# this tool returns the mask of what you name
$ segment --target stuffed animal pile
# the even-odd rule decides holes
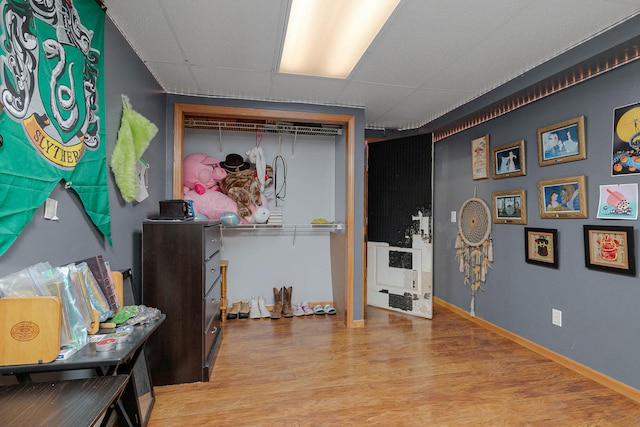
[[[259,180],[255,169],[239,155],[233,154],[228,155],[225,162],[203,153],[195,153],[187,156],[183,162],[183,200],[192,200],[196,218],[203,216],[210,220],[220,220],[226,214],[238,215],[241,223],[265,222],[265,211],[268,219],[267,202],[262,190],[262,180],[268,186],[272,181],[272,167],[266,164],[264,176]],[[259,218],[253,218],[257,208],[261,206]]]
[[[253,169],[248,169],[241,171],[228,173],[226,177],[221,180],[219,184],[221,190],[235,201],[237,205],[237,212],[240,217],[248,221],[252,218],[253,213],[257,207],[263,205],[261,185],[257,175],[257,171]],[[271,166],[266,165],[264,178],[265,186],[269,185],[272,181],[273,172]]]

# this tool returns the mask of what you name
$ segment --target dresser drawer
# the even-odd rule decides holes
[[[213,285],[220,280],[221,275],[220,260],[221,253],[217,250],[212,257],[205,262],[204,269],[204,273],[203,296],[209,293]]]
[[[221,326],[220,307],[220,302],[219,300],[214,304],[208,303],[212,306],[214,314],[210,319],[210,322],[206,326],[204,330],[204,340],[203,357],[206,358],[210,351],[211,346],[220,330]]]
[[[220,237],[220,228],[217,224],[216,226],[212,226],[204,227],[203,231],[204,235],[205,253],[205,259],[209,257],[214,253],[220,250],[221,246]]]
[[[204,306],[203,331],[210,327],[209,326],[212,320],[216,315],[220,318],[221,298],[221,282],[219,278],[209,292],[204,298],[203,302]]]

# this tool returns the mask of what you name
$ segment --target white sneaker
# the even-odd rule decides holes
[[[251,299],[251,303],[249,317],[252,319],[258,319],[261,317],[261,313],[259,307],[258,299],[256,297],[252,297]]]
[[[269,318],[271,317],[271,313],[269,311],[266,306],[265,301],[262,297],[259,297],[258,300],[258,304],[257,304],[259,309],[260,317],[265,318]]]
[[[312,310],[307,302],[302,302],[301,305],[301,307],[305,315],[310,315],[314,314],[313,310]]]
[[[295,317],[296,316],[304,316],[305,314],[304,310],[302,308],[300,303],[294,303],[293,306],[292,311]]]

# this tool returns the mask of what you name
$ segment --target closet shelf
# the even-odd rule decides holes
[[[221,225],[221,231],[253,232],[258,231],[283,232],[310,232],[314,233],[319,232],[330,232],[345,233],[345,223],[336,223],[334,224],[241,224],[233,226],[227,226]]]
[[[208,118],[196,117],[186,117],[184,123],[185,128],[204,129],[224,131],[257,132],[279,134],[320,136],[333,136],[342,135],[342,127],[330,125],[305,126],[297,124],[279,122],[269,123],[232,122],[213,120]]]

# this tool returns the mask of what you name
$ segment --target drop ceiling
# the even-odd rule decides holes
[[[372,129],[413,129],[418,128],[473,100],[545,62],[640,14],[640,0],[402,0],[397,8],[349,77],[345,80],[283,74],[277,71],[290,0],[104,0],[108,15],[165,91],[174,94],[359,107],[364,109],[366,127]]]

